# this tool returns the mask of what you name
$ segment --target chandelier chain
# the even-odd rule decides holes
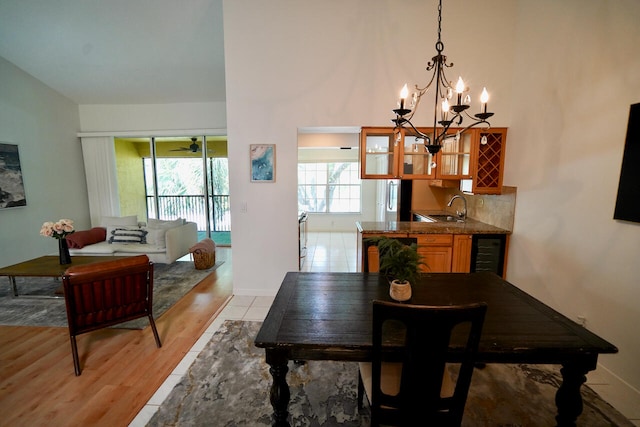
[[[436,49],[440,54],[443,50],[444,46],[442,42],[441,41],[441,35],[442,5],[442,0],[439,1],[438,10],[438,32],[437,36],[438,36],[436,44]]]

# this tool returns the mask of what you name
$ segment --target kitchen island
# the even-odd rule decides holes
[[[377,271],[378,259],[377,248],[366,241],[369,237],[384,236],[401,239],[408,243],[417,243],[419,252],[426,264],[423,270],[427,272],[458,272],[493,271],[505,278],[508,241],[511,231],[469,218],[462,223],[454,220],[448,221],[425,222],[419,221],[363,222],[356,222],[358,234],[357,251],[357,271]],[[442,211],[414,211],[414,215],[442,215]]]

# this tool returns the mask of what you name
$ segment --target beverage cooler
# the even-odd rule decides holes
[[[506,242],[506,235],[502,234],[475,234],[472,238],[471,265],[470,271],[475,272],[488,271],[493,272],[503,277]]]

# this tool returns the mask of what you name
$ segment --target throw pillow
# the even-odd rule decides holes
[[[138,222],[137,215],[129,215],[131,216],[115,217],[109,216],[105,216],[101,218],[101,227],[118,226],[137,226]]]
[[[108,243],[110,244],[114,243],[129,244],[145,244],[147,243],[146,239],[147,231],[143,229],[136,227],[109,227],[107,229]]]
[[[150,228],[158,228],[165,227],[170,228],[179,226],[184,224],[185,220],[182,218],[178,218],[174,220],[162,220],[151,218],[149,218],[147,225]]]
[[[168,228],[148,228],[147,226],[146,231],[148,232],[147,237],[147,244],[154,245],[160,248],[166,247],[166,240],[165,235]]]
[[[150,218],[146,229],[148,232],[147,239],[147,243],[154,245],[160,248],[166,248],[166,231],[169,229],[181,226],[186,222],[182,217],[174,220],[161,220]]]
[[[69,248],[80,249],[87,245],[94,244],[106,240],[106,228],[100,227],[94,227],[89,230],[77,231],[73,233],[66,236]]]

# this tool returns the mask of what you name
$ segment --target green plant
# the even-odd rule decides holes
[[[408,245],[395,238],[381,236],[366,239],[367,242],[377,246],[379,254],[379,271],[384,274],[391,280],[396,280],[401,283],[408,281],[416,283],[419,272],[419,267],[425,264],[417,250],[417,245],[415,242]]]

